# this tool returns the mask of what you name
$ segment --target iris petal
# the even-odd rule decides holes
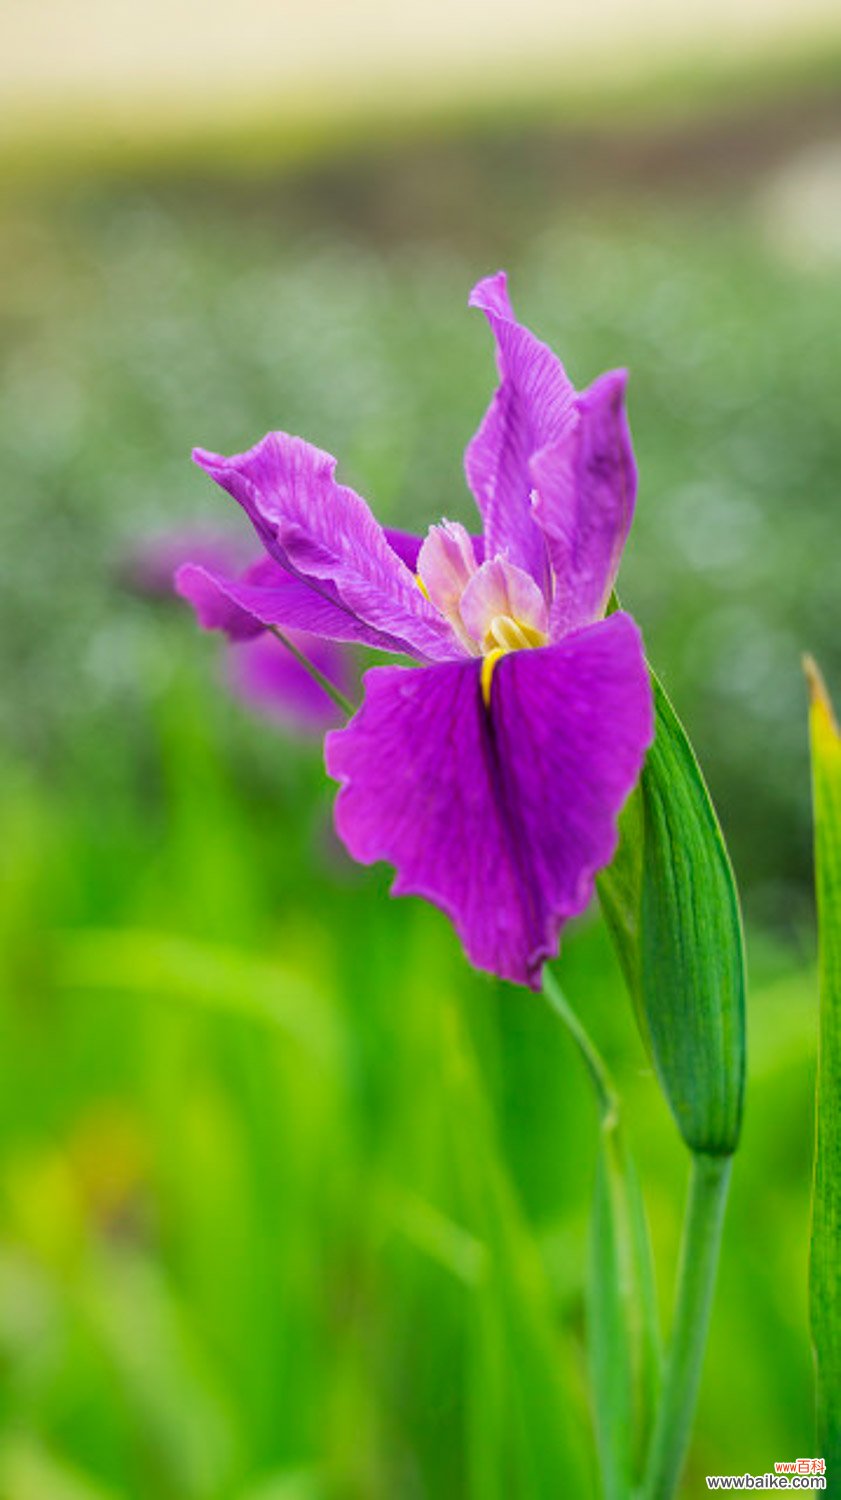
[[[530,459],[543,447],[560,439],[574,423],[575,390],[557,356],[515,318],[508,299],[506,277],[502,272],[479,283],[470,295],[470,305],[485,311],[495,340],[501,382],[479,428],[465,454],[466,475],[484,520],[487,558],[501,553],[529,573],[542,588],[548,580],[548,565],[544,538],[532,517]]]
[[[610,860],[616,844],[616,818],[639,773],[652,733],[651,693],[639,633],[630,617],[618,613],[550,647],[506,654],[494,668],[488,709],[482,699],[480,662],[455,662],[425,669],[375,667],[366,675],[363,707],[345,729],[331,733],[326,742],[328,772],[343,784],[336,803],[336,826],[352,857],[367,864],[384,858],[397,867],[393,894],[418,894],[440,906],[454,921],[471,962],[511,980],[538,987],[543,962],[555,954],[562,924],[583,910],[591,897],[595,873]]]
[[[228,458],[196,449],[194,459],[243,506],[270,556],[324,601],[359,621],[377,635],[399,649],[427,660],[444,660],[462,653],[449,627],[418,591],[412,572],[400,558],[361,496],[335,480],[335,459],[307,442],[275,431],[247,452]]]
[[[358,643],[397,652],[408,649],[403,641],[375,629],[323,593],[314,591],[306,581],[296,578],[271,558],[263,558],[237,578],[196,564],[183,565],[176,573],[176,590],[193,605],[201,625],[206,629],[221,629],[233,640],[247,639],[272,626],[287,630],[302,630],[329,640]]]
[[[556,585],[551,617],[553,637],[603,615],[614,583],[634,511],[637,476],[624,402],[626,375],[622,370],[606,373],[576,399],[576,423],[560,441],[535,454],[530,466],[536,495],[533,515],[545,534]]]

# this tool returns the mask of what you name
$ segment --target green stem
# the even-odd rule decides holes
[[[349,717],[355,713],[355,706],[292,642],[278,627],[269,626],[269,630],[328,695],[344,714]]]
[[[674,1321],[666,1362],[663,1389],[649,1451],[641,1500],[672,1500],[679,1482],[694,1416],[717,1271],[732,1157],[693,1153],[688,1200],[682,1240]]]
[[[543,978],[543,993],[551,1007],[564,1023],[578,1047],[591,1078],[597,1095],[602,1125],[605,1130],[610,1130],[618,1123],[619,1103],[618,1096],[606,1064],[574,1011],[567,1001],[558,983],[546,967]]]

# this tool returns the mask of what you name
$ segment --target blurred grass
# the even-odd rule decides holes
[[[52,791],[21,774],[4,777],[4,1047],[0,1067],[0,1133],[3,1143],[0,1297],[4,1415],[0,1475],[67,1469],[82,1493],[149,1496],[400,1495],[533,1496],[592,1493],[582,1353],[586,1215],[594,1166],[595,1115],[574,1049],[538,999],[468,974],[444,919],[413,902],[384,906],[385,879],[350,870],[321,832],[308,855],[285,846],[293,813],[281,790],[271,809],[250,797],[249,735],[233,756],[224,703],[208,698],[200,741],[178,685],[156,705],[148,760],[168,786],[166,826],[154,829],[143,783],[127,791],[118,832],[87,775]],[[805,1451],[811,1427],[804,1293],[814,984],[764,947],[755,956],[761,980],[753,997],[754,1067],[744,1157],[739,1163],[694,1474],[764,1465],[772,1452]],[[560,970],[620,1076],[664,1271],[674,1255],[684,1163],[637,1041],[602,928],[587,924],[569,941]],[[9,1500],[64,1494],[58,1480],[7,1479]],[[328,816],[317,766],[296,767],[318,817]]]
[[[460,457],[492,382],[487,332],[463,307],[471,280],[506,260],[518,307],[565,355],[578,382],[626,361],[642,483],[638,525],[621,584],[707,768],[753,915],[749,1103],[687,1496],[712,1472],[741,1472],[811,1451],[806,1259],[814,1009],[809,930],[807,790],[799,651],[806,643],[838,670],[837,479],[841,449],[834,379],[841,339],[838,267],[793,253],[778,212],[773,162],[763,180],[658,178],[619,151],[606,174],[584,149],[580,166],[495,139],[490,152],[342,166],[319,177],[245,183],[103,183],[8,205],[0,282],[6,360],[0,390],[3,711],[0,895],[3,1048],[0,1054],[0,1494],[10,1499],[317,1500],[321,1497],[585,1497],[595,1492],[584,1378],[583,1311],[587,1216],[595,1159],[595,1112],[573,1048],[540,1001],[468,972],[444,918],[414,902],[387,902],[388,872],[350,869],[332,837],[319,753],[252,721],[219,684],[215,649],[185,615],[130,596],[121,580],[131,540],[189,518],[225,518],[227,505],[185,459],[192,442],[236,450],[280,424],[331,449],[383,517],[423,527],[442,513],[468,516]],[[667,1311],[685,1164],[639,1045],[604,930],[591,920],[569,938],[558,971],[619,1077],[659,1253],[662,1307]]]

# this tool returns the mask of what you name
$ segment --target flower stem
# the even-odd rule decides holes
[[[270,625],[269,630],[316,682],[346,716],[350,718],[355,712],[355,705],[306,657],[279,628]]]
[[[597,1095],[602,1126],[607,1131],[618,1123],[619,1105],[618,1096],[607,1066],[578,1017],[566,999],[558,983],[546,967],[543,978],[543,993],[551,1007],[564,1023],[578,1047],[591,1078]]]
[[[684,1224],[673,1329],[667,1354],[663,1390],[649,1451],[641,1500],[671,1500],[679,1483],[695,1410],[710,1317],[732,1161],[732,1157],[693,1153],[688,1200]]]

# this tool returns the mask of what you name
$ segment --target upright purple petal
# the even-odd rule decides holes
[[[539,987],[542,963],[555,954],[562,923],[583,910],[591,897],[595,873],[611,859],[616,843],[616,818],[639,774],[652,733],[651,693],[638,630],[628,615],[616,614],[547,648],[511,652],[498,662],[492,680],[489,711],[481,698],[479,662],[450,663],[425,669],[378,667],[366,674],[363,706],[346,728],[329,734],[326,743],[328,772],[343,784],[336,803],[336,826],[352,857],[367,864],[384,858],[397,867],[394,894],[418,894],[440,906],[454,921],[472,963],[509,979]]]
[[[258,638],[231,646],[228,657],[228,667],[231,684],[237,695],[261,712],[298,731],[317,735],[342,722],[342,714],[328,694],[285,647],[276,638],[264,633]],[[349,654],[339,646],[301,632],[290,633],[291,642],[341,691],[349,692],[352,688]]]
[[[534,516],[544,534],[557,583],[551,614],[552,637],[601,617],[609,599],[633,516],[637,477],[624,400],[627,375],[622,370],[604,374],[576,399],[574,423],[560,440],[542,449],[533,457],[530,468],[535,491]]]
[[[501,553],[530,573],[542,588],[547,582],[547,563],[544,539],[532,516],[530,463],[535,452],[560,439],[573,425],[575,392],[559,359],[526,328],[516,321],[508,299],[505,273],[501,272],[480,282],[470,295],[470,305],[484,310],[493,332],[501,381],[480,427],[465,454],[466,475],[484,520],[487,558]]]
[[[401,643],[398,649],[428,660],[443,660],[460,654],[461,649],[448,626],[424,598],[409,568],[398,556],[361,496],[335,481],[335,459],[299,438],[275,431],[245,453],[227,458],[196,449],[194,459],[243,506],[270,555],[328,602],[383,636]]]

